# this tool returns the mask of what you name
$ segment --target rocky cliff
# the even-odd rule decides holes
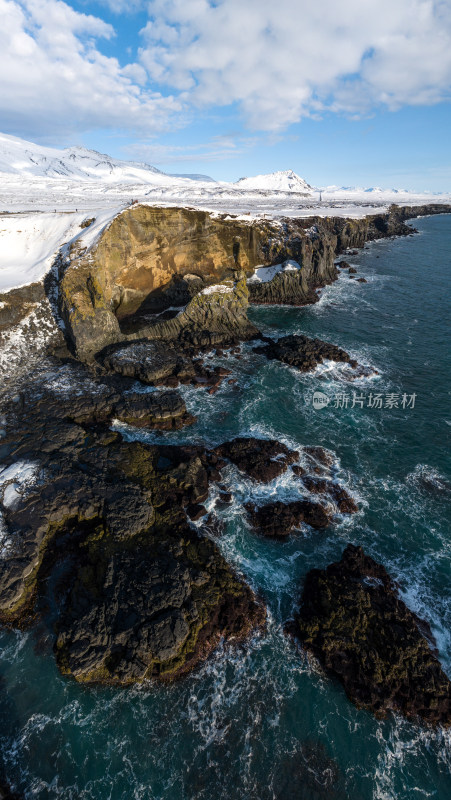
[[[300,305],[316,301],[315,290],[338,277],[333,259],[347,248],[362,247],[367,240],[411,233],[413,229],[405,224],[406,219],[423,214],[451,211],[448,206],[392,207],[388,213],[355,220],[342,218],[313,218],[275,221],[238,219],[185,208],[156,208],[142,205],[128,209],[116,217],[90,251],[77,250],[71,253],[69,266],[61,262],[59,296],[61,313],[65,322],[67,335],[80,359],[88,362],[107,346],[134,339],[176,339],[187,335],[194,343],[206,331],[214,333],[217,339],[249,338],[256,333],[245,316],[248,303],[280,303]],[[296,273],[277,274],[271,281],[246,283],[258,266],[280,263],[287,259],[295,259],[301,267]]]

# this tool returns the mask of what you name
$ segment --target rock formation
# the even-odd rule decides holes
[[[356,365],[347,352],[333,344],[314,338],[310,338],[303,335],[289,335],[276,341],[265,338],[266,345],[254,348],[254,352],[265,354],[268,359],[277,359],[303,372],[307,372],[312,370],[326,359],[338,362],[350,363],[352,367]]]
[[[293,626],[293,632],[320,661],[327,671],[338,678],[343,685],[348,696],[357,706],[373,712],[378,716],[384,716],[391,711],[402,714],[414,721],[419,719],[429,724],[451,726],[451,683],[440,666],[429,626],[410,611],[399,597],[396,585],[382,566],[365,554],[361,547],[347,546],[340,561],[332,564],[323,570],[314,569],[307,574],[302,594],[301,607]]]
[[[3,546],[0,580],[0,621],[9,626],[27,626],[39,616],[56,632],[55,653],[60,669],[78,680],[122,685],[155,677],[172,678],[194,667],[212,651],[221,638],[239,640],[264,623],[264,607],[225,561],[215,544],[199,530],[190,526],[186,511],[206,500],[209,482],[219,477],[219,457],[201,447],[153,446],[127,441],[108,428],[113,417],[147,427],[172,427],[192,421],[177,393],[167,390],[135,394],[126,379],[93,379],[75,364],[69,369],[70,386],[77,382],[78,393],[53,391],[35,381],[33,388],[15,397],[6,408],[0,456],[11,479],[4,482],[0,506],[9,536]],[[16,477],[24,469],[35,477],[23,485]]]

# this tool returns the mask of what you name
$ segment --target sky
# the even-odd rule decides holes
[[[119,158],[145,161],[167,172],[208,174],[219,180],[236,180],[242,176],[292,169],[314,186],[375,186],[451,192],[451,0],[235,0],[0,0],[0,131],[41,143],[60,147],[81,144]]]

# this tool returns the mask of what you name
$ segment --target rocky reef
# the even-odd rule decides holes
[[[60,669],[80,681],[125,684],[154,677],[173,678],[194,667],[212,651],[220,639],[242,640],[265,622],[264,606],[224,559],[213,541],[188,522],[187,509],[206,500],[209,482],[218,478],[221,464],[216,454],[201,447],[153,446],[126,441],[109,427],[113,417],[152,427],[186,423],[184,405],[175,392],[135,393],[126,385],[106,379],[99,381],[71,367],[69,378],[84,387],[77,395],[42,385],[16,397],[6,408],[1,446],[3,488],[0,507],[8,534],[3,544],[0,584],[0,620],[4,625],[24,627],[41,617],[55,632],[55,655]],[[21,473],[28,476],[27,483],[21,483]]]
[[[335,345],[315,338],[310,338],[303,335],[290,335],[275,341],[267,338],[265,346],[254,348],[255,352],[264,354],[269,359],[276,359],[303,372],[311,371],[325,360],[348,363],[352,366],[357,366],[348,353]]]
[[[253,437],[239,437],[217,447],[215,451],[219,457],[228,459],[241,471],[250,476],[253,480],[261,482],[269,482],[285,472],[289,466],[299,460],[299,452],[292,450],[282,443],[274,440],[257,439]]]
[[[340,561],[332,564],[323,570],[314,569],[307,574],[303,589],[300,610],[291,629],[306,648],[316,656],[327,671],[338,678],[350,699],[360,708],[364,708],[381,717],[392,711],[413,720],[447,727],[451,725],[451,682],[441,668],[429,625],[410,611],[398,595],[397,587],[383,566],[365,554],[361,547],[348,545]]]

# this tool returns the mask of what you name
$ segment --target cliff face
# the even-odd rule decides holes
[[[67,333],[79,358],[87,362],[108,345],[137,338],[174,339],[188,332],[194,337],[206,330],[227,337],[249,338],[255,332],[246,317],[247,303],[280,303],[301,305],[315,301],[315,289],[333,281],[338,276],[333,259],[347,248],[363,247],[365,241],[413,232],[404,220],[418,215],[451,211],[448,206],[392,207],[388,213],[356,220],[340,218],[313,218],[272,222],[262,220],[244,221],[228,217],[216,217],[206,212],[191,209],[136,206],[117,216],[91,251],[71,254],[71,262],[60,278],[60,306]],[[295,259],[302,267],[296,274],[280,274],[268,283],[244,283],[257,266],[278,264],[286,259]],[[171,319],[149,321],[148,316],[176,306],[185,309]],[[200,293],[206,287],[226,281],[235,283],[230,292]],[[138,330],[132,330],[126,321],[142,317]]]
[[[96,247],[88,253],[82,253],[75,257],[60,281],[60,303],[68,334],[74,345],[78,356],[83,360],[88,360],[106,345],[126,339],[120,328],[120,320],[137,311],[144,303],[155,304],[155,311],[170,306],[185,277],[198,278],[200,287],[233,278],[236,270],[249,272],[256,266],[264,262],[265,254],[272,252],[272,240],[277,234],[277,227],[264,222],[254,225],[231,219],[218,219],[205,212],[187,209],[138,206],[119,215],[102,235]],[[242,290],[234,299],[239,305],[248,304]],[[186,280],[182,298],[186,304],[191,295],[186,296]],[[204,312],[207,306],[214,298],[204,301]],[[165,298],[165,288],[172,289]]]

